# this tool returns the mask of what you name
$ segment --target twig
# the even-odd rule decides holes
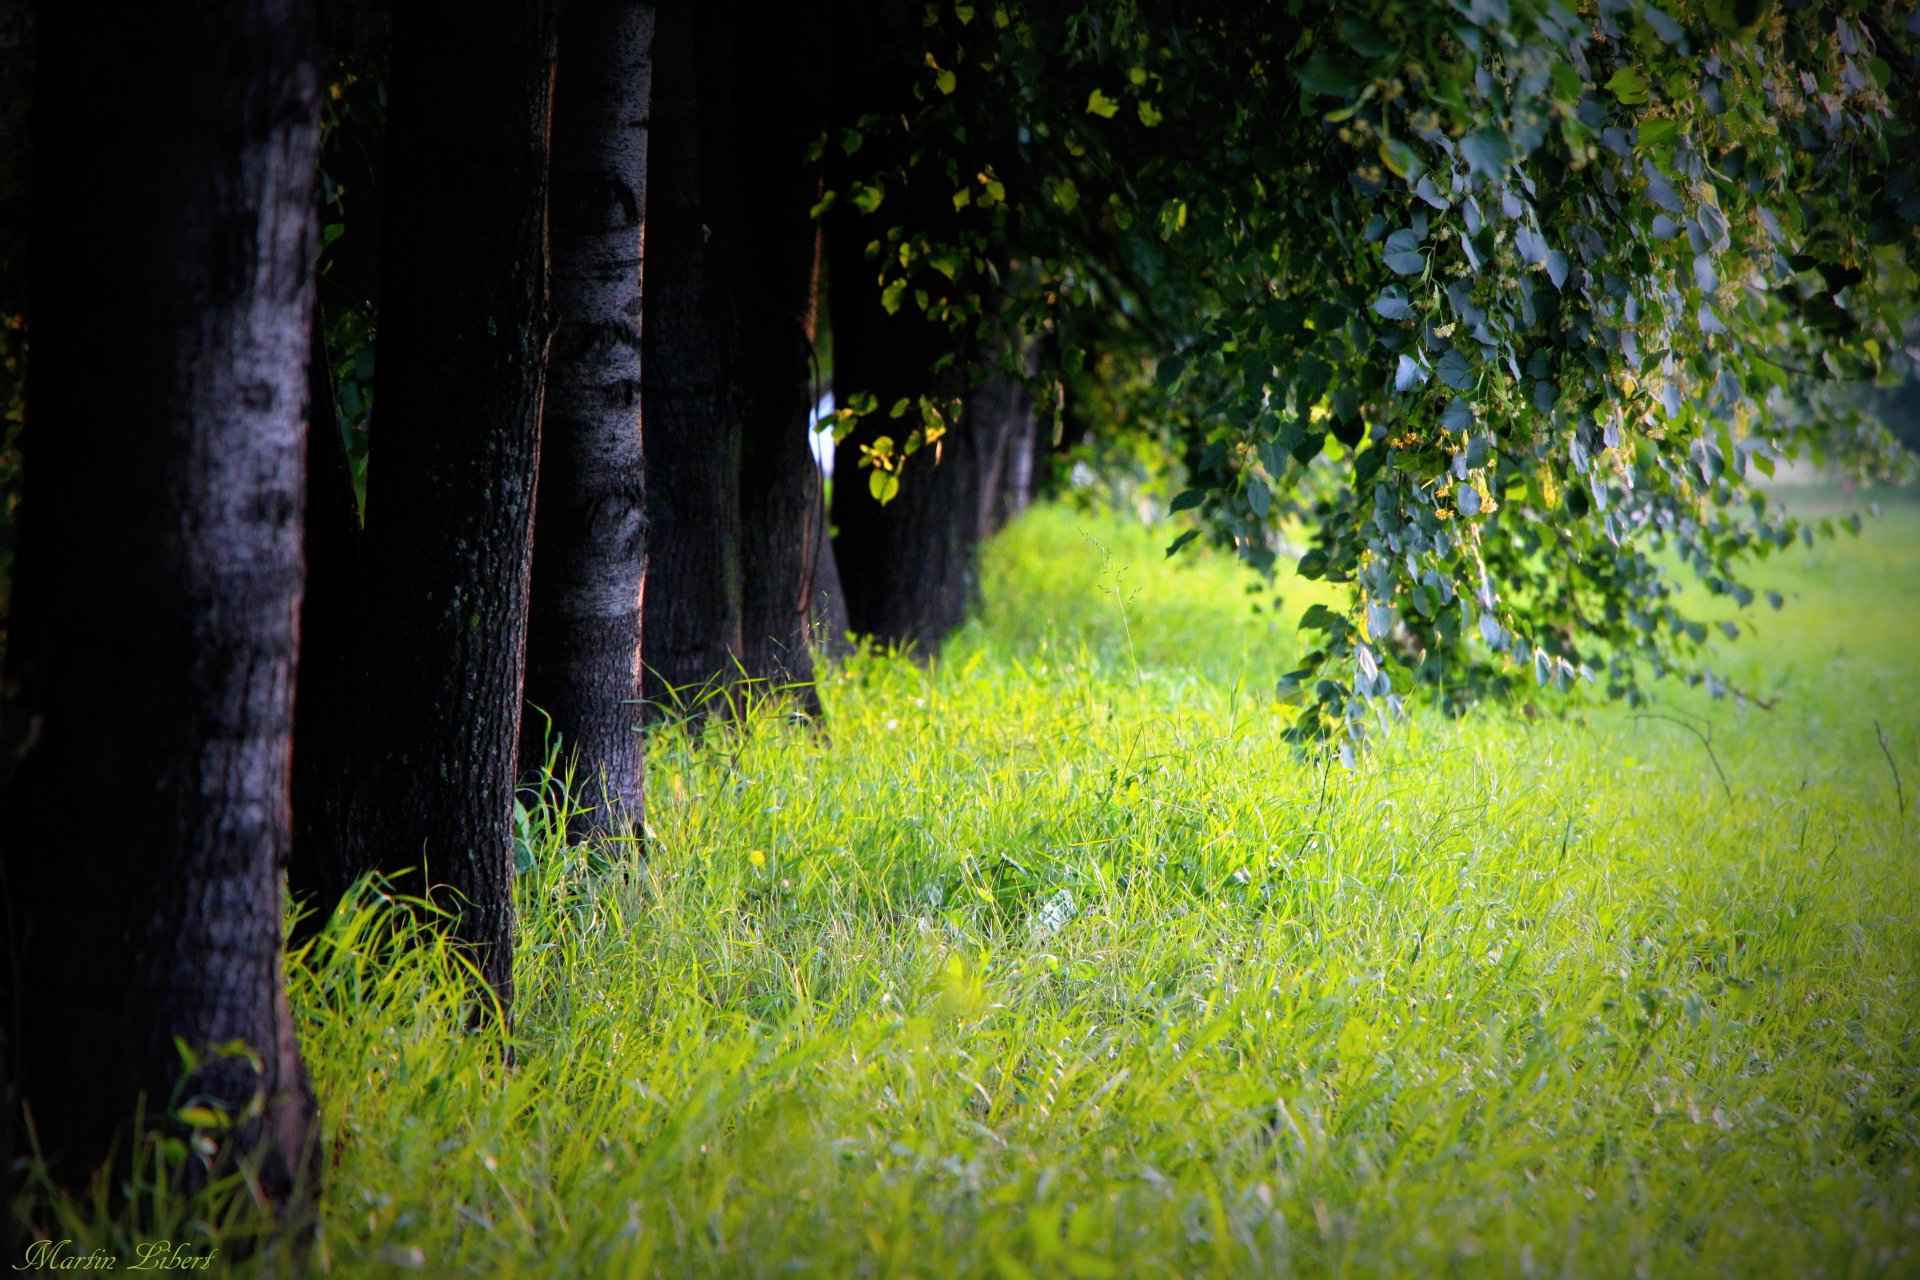
[[[1895,784],[1899,815],[1904,819],[1905,807],[1904,792],[1896,762],[1891,752],[1887,736],[1876,718],[1874,722],[1877,739],[1890,768]]]
[[[1721,782],[1727,798],[1730,804],[1734,798],[1726,775],[1719,762],[1710,740],[1710,727],[1706,733],[1690,722],[1674,716],[1658,713],[1643,713],[1635,716],[1635,720],[1657,719],[1676,724],[1685,729],[1701,741]]]

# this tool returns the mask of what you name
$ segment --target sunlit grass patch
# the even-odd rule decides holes
[[[1660,710],[1704,731],[1618,709],[1494,710],[1459,723],[1420,711],[1355,771],[1295,756],[1268,690],[1290,657],[1305,586],[1282,582],[1280,613],[1226,560],[1163,557],[1164,531],[1034,512],[992,548],[985,613],[931,666],[863,656],[829,677],[823,732],[765,718],[692,740],[673,730],[649,742],[650,861],[600,860],[533,827],[513,1067],[463,1025],[449,956],[342,945],[293,991],[330,1138],[323,1262],[334,1271],[585,1275],[1696,1274],[1913,1274],[1920,1227],[1920,847],[1916,515],[1903,506],[1865,532],[1767,570],[1789,602],[1732,651],[1744,679],[1782,699],[1771,713],[1669,690]],[[1902,813],[1875,719],[1908,791]]]

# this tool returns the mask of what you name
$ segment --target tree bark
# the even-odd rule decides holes
[[[643,612],[646,646],[643,691],[650,712],[679,707],[695,717],[729,714],[743,634],[740,532],[741,418],[734,378],[737,332],[727,258],[730,227],[726,216],[732,12],[725,0],[694,6],[686,0],[666,0],[658,6],[649,185],[650,270],[645,299],[643,417],[649,507],[648,558]]]
[[[549,0],[412,0],[395,10],[374,441],[363,541],[365,568],[358,619],[361,660],[343,840],[352,872],[413,873],[406,891],[428,892],[453,914],[453,934],[466,945],[503,1010],[512,1003],[512,819],[520,722],[532,512],[550,322],[545,258],[549,119],[555,26]]]
[[[821,165],[806,154],[828,122],[827,96],[818,86],[831,82],[829,19],[821,0],[797,0],[765,11],[738,32],[735,77],[742,93],[733,114],[731,207],[741,229],[732,254],[741,355],[738,374],[744,435],[740,495],[744,673],[764,693],[788,698],[810,718],[821,712],[813,675],[811,615],[821,548],[822,483],[807,436],[815,397],[813,356],[820,249],[819,225],[811,212],[822,196]]]
[[[280,868],[290,842],[289,766],[302,564],[303,436],[316,232],[313,197],[320,92],[312,14],[300,0],[209,0],[186,7],[43,4],[38,12],[33,194],[32,362],[22,538],[5,709],[17,764],[0,804],[14,963],[7,972],[7,1025],[14,1068],[8,1130],[28,1121],[57,1183],[84,1192],[91,1171],[112,1155],[127,1158],[142,1098],[153,1129],[181,1131],[178,1107],[191,1102],[237,1119],[228,1153],[253,1163],[266,1197],[299,1206],[315,1148],[314,1102],[298,1054],[282,981]]]
[[[549,370],[535,537],[521,750],[521,770],[539,767],[551,737],[575,772],[573,838],[628,833],[642,821],[643,756],[640,732],[642,590],[647,558],[642,432],[642,279],[654,6],[632,0],[571,0],[561,34],[554,124],[552,240],[556,334]]]

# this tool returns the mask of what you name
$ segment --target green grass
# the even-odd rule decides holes
[[[1254,613],[1243,571],[1211,556],[1162,557],[1167,532],[1034,511],[990,550],[984,613],[933,667],[863,658],[830,678],[824,733],[765,722],[693,743],[667,734],[650,743],[651,862],[629,871],[548,844],[528,888],[516,1066],[505,1070],[461,1024],[444,954],[381,958],[364,911],[338,925],[339,959],[294,973],[296,1009],[330,1144],[321,1264],[335,1274],[754,1275],[1920,1275],[1920,508],[1897,504],[1884,520],[1767,569],[1790,603],[1731,649],[1739,680],[1780,705],[1766,713],[1668,688],[1661,710],[1709,733],[1615,709],[1492,711],[1458,723],[1421,711],[1355,772],[1296,759],[1269,691],[1293,652],[1307,584],[1282,583],[1283,611]],[[1902,816],[1876,718],[1908,792]]]

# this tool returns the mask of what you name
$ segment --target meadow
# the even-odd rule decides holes
[[[365,898],[292,966],[291,991],[327,1127],[327,1186],[317,1268],[327,1274],[631,1276],[1784,1275],[1920,1275],[1920,504],[1891,502],[1884,517],[1764,568],[1785,607],[1748,609],[1726,665],[1770,712],[1670,685],[1643,711],[1559,701],[1487,709],[1459,722],[1419,709],[1355,769],[1297,756],[1272,693],[1313,590],[1283,577],[1274,593],[1211,554],[1162,555],[1169,531],[1051,506],[1029,513],[990,548],[983,611],[934,664],[861,656],[829,674],[820,729],[766,717],[695,740],[668,731],[649,741],[650,856],[643,865],[562,844],[543,814],[531,815],[514,1065],[462,1030],[461,984],[445,951],[380,946],[381,904]]]

